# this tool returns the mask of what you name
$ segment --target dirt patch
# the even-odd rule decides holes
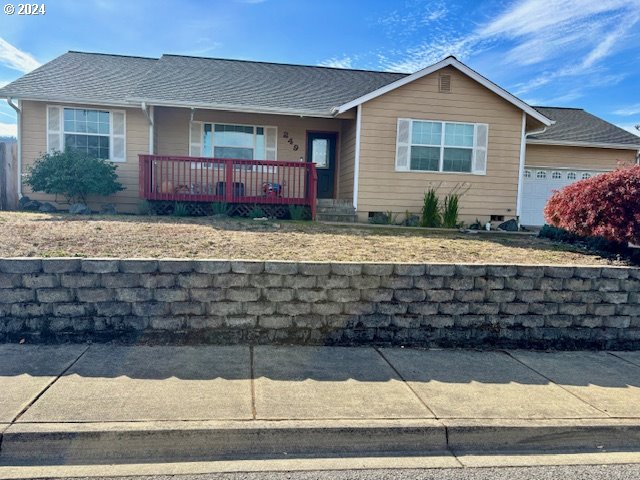
[[[371,228],[364,226],[343,227],[306,222],[262,222],[240,219],[155,217],[151,216],[71,216],[67,214],[41,214],[3,211],[0,215],[0,256],[44,256],[159,258],[164,257],[257,259],[272,260],[423,262],[471,263],[561,264],[600,265],[618,263],[574,247],[530,236],[510,235],[491,235]]]

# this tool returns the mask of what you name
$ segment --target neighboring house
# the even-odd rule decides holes
[[[377,212],[419,213],[425,191],[435,186],[442,197],[454,189],[465,192],[460,203],[461,219],[467,222],[521,218],[522,224],[543,224],[542,209],[552,190],[578,179],[612,169],[620,162],[635,163],[640,145],[640,138],[578,109],[531,107],[451,56],[411,75],[393,73],[167,55],[157,59],[76,52],[69,52],[0,89],[0,93],[19,113],[19,147],[23,173],[42,153],[72,146],[118,163],[118,174],[126,189],[111,198],[122,212],[135,212],[140,198],[171,201],[222,201],[269,204],[316,204],[315,197],[332,200],[322,204],[353,207],[360,222]],[[34,198],[52,200],[47,195],[30,194]]]

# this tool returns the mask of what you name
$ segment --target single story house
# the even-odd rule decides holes
[[[284,206],[289,204],[322,205],[321,213],[351,216],[362,222],[377,212],[420,213],[424,192],[434,186],[442,197],[452,191],[463,192],[460,204],[461,221],[469,222],[519,218],[524,225],[543,224],[542,207],[555,188],[615,168],[620,163],[636,163],[640,146],[640,138],[580,109],[532,107],[451,56],[412,74],[407,74],[170,55],[158,59],[70,51],[0,89],[0,93],[18,113],[19,158],[22,173],[44,152],[74,147],[117,163],[120,180],[126,188],[109,199],[121,212],[135,212],[140,200],[202,202],[225,201],[234,204]],[[20,184],[20,192],[39,200],[57,200],[43,194],[33,194]]]

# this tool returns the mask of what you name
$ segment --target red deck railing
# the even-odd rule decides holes
[[[139,158],[139,193],[141,198],[148,200],[181,201],[190,202],[223,202],[230,203],[304,205],[311,208],[313,218],[315,218],[317,186],[317,173],[314,163],[283,161],[226,159],[197,157],[184,157],[151,155],[141,154]]]

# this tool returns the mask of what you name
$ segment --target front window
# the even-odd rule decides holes
[[[110,159],[110,137],[111,133],[110,120],[110,112],[106,111],[85,109],[68,108],[64,108],[64,114],[63,135],[65,148],[73,148],[87,153],[90,155],[100,159]]]
[[[411,131],[410,170],[419,171],[452,172],[461,172],[468,173],[472,171],[475,126],[471,124],[425,121],[413,121]]]
[[[208,157],[247,160],[264,160],[266,147],[264,127],[235,125],[204,123],[204,129],[203,150],[204,156]]]

